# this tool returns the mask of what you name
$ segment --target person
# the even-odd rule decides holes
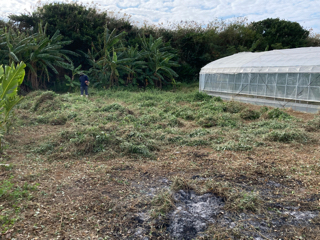
[[[89,81],[88,76],[81,72],[80,75],[79,82],[80,80],[80,85],[81,97],[83,97],[83,93],[85,90],[86,97],[88,97],[88,91]]]

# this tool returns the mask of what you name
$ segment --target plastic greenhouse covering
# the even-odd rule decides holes
[[[240,53],[214,61],[208,64],[201,69],[200,76],[199,90],[207,92],[210,94],[232,97],[238,97],[240,101],[246,98],[260,98],[259,103],[268,105],[268,102],[260,99],[273,99],[276,107],[295,105],[291,102],[298,103],[307,104],[312,102],[316,104],[320,102],[320,47],[310,47],[308,48],[301,48],[269,51],[256,53],[246,52]],[[310,110],[306,109],[305,111],[317,111],[317,106],[315,110]]]

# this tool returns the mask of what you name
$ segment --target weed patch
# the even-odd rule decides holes
[[[305,130],[309,132],[311,132],[318,131],[320,128],[320,118],[319,116],[315,116],[313,120],[308,121],[305,127]]]
[[[227,101],[225,105],[226,107],[225,111],[233,114],[235,113],[239,113],[240,112],[244,109],[245,109],[245,105],[242,103],[234,101],[229,101],[228,103]]]
[[[262,204],[262,200],[259,195],[255,192],[245,192],[243,191],[239,192],[233,191],[231,190],[229,194],[225,208],[231,210],[246,211],[250,211],[260,213],[261,211]]]
[[[98,110],[104,112],[110,112],[123,111],[126,109],[123,106],[117,103],[115,103],[105,106],[102,107]]]
[[[52,125],[64,125],[67,121],[68,120],[67,116],[63,115],[65,114],[60,114],[62,115],[59,115],[50,119],[49,122]]]
[[[260,112],[254,110],[248,109],[244,109],[244,110],[240,112],[240,116],[242,119],[249,120],[254,120],[260,118]]]
[[[216,145],[212,146],[218,151],[227,151],[225,150],[234,151],[248,151],[252,150],[253,146],[243,142],[236,142],[232,140],[220,145]]]
[[[217,125],[221,127],[226,127],[235,128],[240,126],[241,124],[241,119],[236,115],[228,113],[222,113],[218,115],[218,120]]]
[[[292,119],[292,116],[277,108],[276,108],[274,109],[273,109],[268,112],[267,113],[267,118],[271,119],[275,119],[284,120]]]
[[[201,119],[196,123],[202,127],[206,128],[210,128],[218,125],[218,117],[216,116],[208,116]]]
[[[23,200],[31,200],[33,197],[31,192],[37,190],[37,184],[31,185],[25,182],[22,186],[18,186],[10,180],[14,179],[12,177],[8,180],[0,181],[0,202],[2,203],[0,206],[1,215],[0,218],[0,230],[3,232],[7,230],[16,222],[18,218],[19,210],[18,203]]]
[[[196,101],[206,101],[211,99],[213,97],[207,94],[208,93],[200,92],[196,92],[194,95],[193,100]]]
[[[267,134],[266,137],[267,140],[272,141],[288,143],[294,141],[301,143],[306,143],[310,141],[311,140],[309,136],[305,133],[300,131],[294,131],[290,130],[284,131],[279,131],[275,130]]]

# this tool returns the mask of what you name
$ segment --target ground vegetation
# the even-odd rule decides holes
[[[35,91],[27,95],[15,110],[16,119],[11,131],[4,139],[4,150],[0,157],[0,193],[1,229],[2,237],[10,239],[48,238],[135,239],[218,239],[224,238],[237,239],[263,238],[274,239],[317,239],[319,235],[319,210],[320,164],[318,115],[295,112],[289,109],[276,109],[235,102],[224,102],[220,98],[208,96],[191,87],[175,92],[152,90],[133,92],[122,90],[92,90],[89,100],[73,93],[59,94],[49,91]]]

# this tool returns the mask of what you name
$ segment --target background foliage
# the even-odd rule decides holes
[[[67,75],[74,80],[74,69],[81,65],[82,70],[86,71],[94,85],[106,88],[119,85],[141,87],[166,87],[174,85],[178,82],[190,83],[198,80],[198,73],[203,66],[212,61],[241,51],[264,51],[269,50],[313,46],[320,46],[320,41],[319,37],[302,28],[299,23],[276,19],[266,19],[262,21],[249,23],[244,19],[239,19],[229,23],[220,19],[210,23],[205,27],[195,22],[182,22],[178,24],[173,23],[168,27],[149,25],[145,24],[140,27],[135,26],[128,15],[117,17],[111,12],[102,12],[96,7],[73,3],[49,3],[37,7],[31,14],[11,15],[9,22],[0,22],[0,51],[4,53],[0,63],[7,63],[18,60],[13,55],[22,58],[27,64],[27,72],[36,73],[42,80],[35,85],[35,75],[27,74],[24,85],[32,89],[43,88],[49,88],[55,90],[70,90],[70,79],[63,76]],[[54,52],[37,55],[39,59],[44,59],[43,64],[33,71],[28,62],[37,50],[49,46],[40,40],[51,40],[58,32],[60,37],[55,43]],[[54,55],[54,58],[48,59],[49,55]],[[44,31],[43,25],[48,26]]]

